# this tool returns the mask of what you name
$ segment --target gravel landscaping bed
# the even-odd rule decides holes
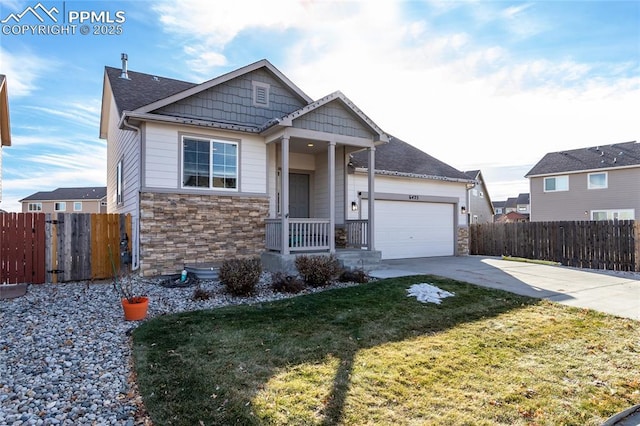
[[[140,323],[125,321],[119,297],[109,281],[97,283],[81,282],[58,284],[30,285],[26,295],[15,299],[0,299],[0,425],[132,425],[144,423],[144,413],[132,373],[129,332]],[[193,300],[195,287],[179,288],[167,288],[159,285],[163,280],[134,278],[135,293],[150,297],[148,318],[170,313],[219,307],[234,304],[250,304],[291,297],[295,295],[272,292],[268,275],[264,273],[255,296],[244,298],[233,297],[225,293],[224,287],[216,281],[200,281],[200,288],[212,296],[206,300]],[[354,284],[338,283],[330,288],[350,286]],[[321,291],[325,289],[309,289],[300,294]]]

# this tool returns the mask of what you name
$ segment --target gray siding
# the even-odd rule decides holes
[[[531,206],[531,221],[585,220],[590,220],[590,212],[596,210],[635,209],[635,219],[640,219],[640,168],[628,168],[630,169],[602,170],[608,172],[608,187],[604,189],[588,189],[588,173],[581,173],[569,174],[569,191],[543,192],[544,177],[530,177]],[[585,215],[586,210],[589,214]]]
[[[373,133],[366,127],[349,111],[337,101],[333,101],[305,114],[298,118],[293,120],[293,127],[309,130],[370,139]]]
[[[473,191],[470,191],[469,202],[469,211],[471,223],[489,223],[493,222],[493,216],[490,205],[486,190],[483,186],[477,187],[477,195],[473,195]],[[480,197],[480,192],[483,192],[483,197]],[[477,222],[476,218],[477,215]]]
[[[153,112],[165,115],[213,121],[258,127],[263,125],[272,118],[279,118],[299,109],[306,105],[302,100],[262,68],[226,82],[157,110]],[[253,93],[253,81],[270,85],[268,108],[254,106]]]

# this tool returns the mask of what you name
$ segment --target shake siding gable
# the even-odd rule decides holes
[[[640,181],[640,168],[623,168],[625,169],[601,170],[608,173],[608,187],[600,189],[588,189],[588,172],[568,174],[569,180],[569,191],[544,192],[544,177],[530,177],[531,205],[531,221],[583,220],[591,220],[590,214],[592,210],[602,210],[635,209],[635,216],[636,220],[640,218],[640,191],[637,186]]]
[[[316,109],[311,111],[300,117],[293,120],[293,127],[298,128],[315,131],[332,133],[346,136],[366,138],[371,138],[374,134],[365,126],[349,111],[337,101],[333,101]]]
[[[260,69],[215,86],[209,89],[156,110],[154,113],[185,118],[199,119],[238,124],[256,127],[260,127],[273,118],[280,118],[305,106],[303,101],[264,70]],[[254,97],[253,81],[269,85],[269,97],[268,108],[255,106]]]

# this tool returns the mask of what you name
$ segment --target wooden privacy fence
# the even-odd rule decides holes
[[[70,213],[47,214],[39,213],[1,213],[0,218],[1,229],[0,249],[1,283],[17,283],[24,282],[35,283],[73,281],[108,278],[113,276],[112,258],[117,271],[119,271],[123,251],[130,252],[131,216],[118,214],[92,214]]]
[[[497,256],[503,255],[559,262],[563,265],[584,268],[629,271],[640,271],[640,222],[626,221],[569,221],[547,222],[503,223],[475,224],[470,225],[470,254]]]

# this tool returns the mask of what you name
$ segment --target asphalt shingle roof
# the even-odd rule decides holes
[[[100,200],[106,196],[107,188],[105,187],[73,187],[71,188],[58,188],[52,191],[43,191],[35,193],[19,201],[47,201],[70,200]]]
[[[470,180],[469,176],[449,165],[435,158],[415,147],[397,138],[390,136],[390,141],[385,144],[377,145],[375,155],[375,169],[379,171],[405,173],[409,174],[449,178],[454,179]],[[362,151],[353,154],[352,158],[352,162],[355,167],[367,168],[368,164],[368,155],[366,151]]]
[[[640,144],[634,141],[586,148],[548,153],[526,174],[526,177],[536,175],[553,174],[578,171],[600,169],[606,169],[629,166],[640,166]]]
[[[188,89],[198,84],[132,71],[127,72],[129,79],[120,78],[122,70],[118,68],[109,67],[105,67],[115,101],[120,115],[124,111],[132,111],[136,109]]]

